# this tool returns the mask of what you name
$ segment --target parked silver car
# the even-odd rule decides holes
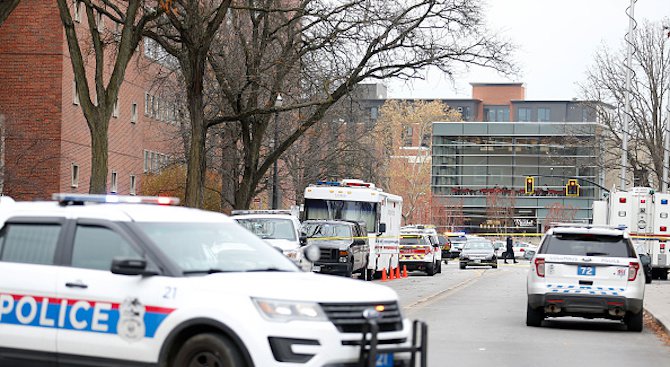
[[[490,266],[495,269],[497,266],[497,257],[493,246],[490,241],[484,239],[483,241],[473,240],[469,240],[464,246],[459,256],[460,264],[460,269],[464,269],[468,266]]]

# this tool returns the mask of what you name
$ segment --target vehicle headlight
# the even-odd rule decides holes
[[[293,260],[297,260],[299,257],[299,250],[284,250],[283,253],[289,258]]]
[[[304,302],[266,299],[252,298],[252,299],[262,316],[271,321],[285,322],[301,320],[302,321],[328,321],[327,317],[319,305],[313,302]]]

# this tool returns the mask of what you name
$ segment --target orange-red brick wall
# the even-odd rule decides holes
[[[24,0],[0,27],[0,114],[4,115],[5,125],[5,172],[4,193],[18,199],[45,198],[59,189],[60,128],[62,91],[61,80],[63,67],[62,50],[63,33],[55,1]]]
[[[475,121],[484,121],[483,111],[484,105],[508,105],[510,109],[510,121],[513,121],[514,112],[511,100],[525,100],[525,87],[522,85],[508,85],[502,84],[500,85],[473,85],[472,94],[472,98],[481,100],[482,102],[479,106],[477,113],[477,118]]]

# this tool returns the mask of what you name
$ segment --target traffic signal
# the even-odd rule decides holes
[[[566,196],[579,196],[579,185],[576,179],[571,179],[567,181],[569,182],[566,186]]]
[[[525,193],[528,194],[533,194],[534,192],[534,177],[532,176],[528,176],[526,177],[525,186]]]

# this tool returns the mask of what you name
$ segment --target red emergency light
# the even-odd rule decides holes
[[[620,197],[619,199],[619,203],[626,203],[626,198],[624,197]]]
[[[660,243],[660,249],[663,250],[665,249],[666,244],[664,243]]]
[[[645,199],[641,199],[640,203],[641,202],[643,204],[647,201]]]
[[[660,226],[660,230],[661,232],[665,232],[667,231],[667,227],[665,226]]]

